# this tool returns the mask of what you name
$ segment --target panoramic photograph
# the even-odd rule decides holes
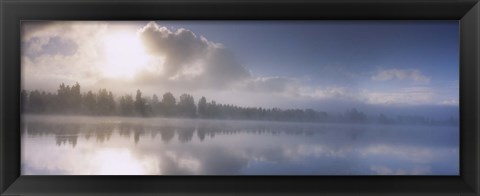
[[[398,20],[366,21],[189,21],[183,20],[161,21],[21,21],[21,90],[20,94],[21,124],[21,175],[342,175],[438,175],[459,176],[459,21],[404,21]]]

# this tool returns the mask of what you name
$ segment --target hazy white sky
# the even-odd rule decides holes
[[[160,96],[169,90],[177,96],[183,93],[191,93],[197,101],[200,96],[222,103],[250,106],[293,108],[312,107],[316,109],[369,105],[381,107],[398,106],[452,106],[458,108],[459,73],[458,54],[458,21],[357,21],[278,22],[216,21],[96,22],[32,22],[22,23],[22,86],[28,90],[39,89],[54,92],[62,82],[69,85],[79,82],[83,91],[107,88],[117,95],[127,93],[132,94],[140,88],[148,97],[155,93]]]

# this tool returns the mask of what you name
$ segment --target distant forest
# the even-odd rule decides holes
[[[170,92],[164,93],[161,99],[155,94],[150,97],[143,96],[141,91],[137,90],[135,96],[129,95],[124,95],[116,99],[112,92],[105,89],[100,89],[96,92],[89,91],[82,94],[79,82],[72,86],[66,85],[62,83],[56,93],[35,90],[31,91],[21,90],[21,108],[23,113],[32,114],[60,114],[81,115],[104,116],[147,117],[184,118],[213,119],[261,120],[270,121],[318,122],[364,123],[399,124],[455,125],[458,125],[458,119],[453,118],[438,120],[431,119],[420,116],[399,116],[393,117],[382,114],[375,116],[367,116],[365,113],[354,108],[346,111],[342,114],[330,114],[326,112],[317,111],[313,109],[286,109],[254,107],[242,107],[234,105],[217,103],[213,100],[209,102],[205,97],[201,97],[196,104],[193,96],[185,93],[180,95],[178,99]]]

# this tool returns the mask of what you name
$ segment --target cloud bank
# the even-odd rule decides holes
[[[378,73],[371,78],[374,80],[380,81],[397,80],[409,80],[417,82],[428,83],[430,82],[430,78],[422,74],[419,70],[413,69],[387,69],[389,70],[384,70],[378,71]]]

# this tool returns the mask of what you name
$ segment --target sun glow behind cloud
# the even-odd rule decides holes
[[[134,77],[138,72],[147,67],[148,63],[149,56],[145,53],[145,49],[138,36],[132,33],[125,31],[119,31],[111,34],[105,37],[104,42],[105,52],[105,56],[106,64],[102,72],[105,76],[115,78],[121,77],[130,79]]]

